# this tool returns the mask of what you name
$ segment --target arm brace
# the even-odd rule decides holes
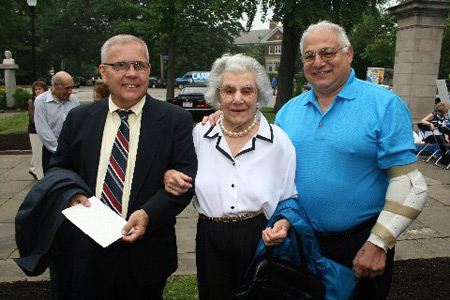
[[[397,239],[417,217],[421,212],[426,201],[428,192],[425,180],[421,173],[416,168],[415,164],[391,168],[386,172],[390,179],[386,195],[386,201],[384,207],[379,216],[376,223],[372,229],[368,241],[382,248],[386,251],[393,248]]]

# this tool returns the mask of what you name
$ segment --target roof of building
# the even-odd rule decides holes
[[[261,39],[271,31],[271,29],[266,29],[262,30],[252,30],[248,32],[241,32],[241,35],[234,40],[234,44],[239,45],[244,45],[255,44],[259,43]]]

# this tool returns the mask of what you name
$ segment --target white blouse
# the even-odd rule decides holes
[[[198,160],[198,169],[195,181],[195,192],[194,205],[198,212],[210,217],[224,217],[242,214],[248,212],[256,212],[262,208],[267,219],[271,217],[278,203],[283,200],[296,197],[297,193],[294,180],[296,165],[295,149],[287,135],[277,126],[268,123],[262,113],[258,133],[250,139],[237,155],[233,158],[225,138],[219,126],[211,127],[208,122],[204,127],[200,123],[194,128],[193,135],[195,148]]]

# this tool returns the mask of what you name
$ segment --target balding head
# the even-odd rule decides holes
[[[61,101],[65,101],[69,100],[70,95],[72,92],[73,86],[74,84],[73,79],[71,75],[64,71],[59,71],[61,72],[58,72],[53,76],[51,80],[52,86],[52,93],[57,100]]]
[[[65,85],[68,83],[72,82],[72,86],[73,84],[73,80],[72,76],[68,73],[64,71],[60,71],[53,75],[53,76],[51,80],[52,86],[59,85]]]

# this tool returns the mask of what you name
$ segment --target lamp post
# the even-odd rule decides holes
[[[36,76],[35,57],[35,37],[34,18],[34,13],[35,7],[37,3],[37,0],[27,0],[27,3],[30,8],[31,18],[31,36],[32,56],[32,71],[33,81],[36,80]]]

